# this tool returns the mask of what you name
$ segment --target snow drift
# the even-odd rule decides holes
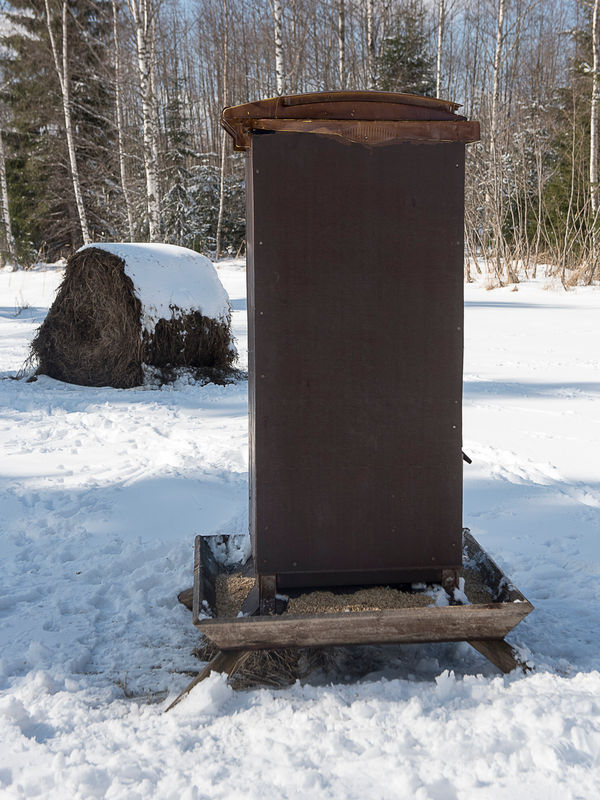
[[[231,338],[229,300],[212,263],[205,257],[185,248],[162,244],[105,243],[83,247],[69,259],[64,278],[51,309],[32,343],[32,357],[38,362],[38,372],[66,382],[91,386],[133,387],[143,382],[143,363],[159,368],[166,381],[175,367],[194,368],[212,379],[221,379],[229,371],[236,354]]]

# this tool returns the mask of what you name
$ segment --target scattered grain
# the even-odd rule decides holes
[[[336,594],[332,592],[319,590],[303,594],[297,598],[290,598],[286,614],[321,614],[346,612],[375,611],[379,610],[417,607],[430,605],[434,602],[432,597],[424,594],[409,592],[405,592],[385,586],[375,586],[344,594]]]
[[[216,593],[217,617],[232,618],[237,616],[241,609],[242,604],[253,587],[255,582],[254,577],[245,577],[240,573],[235,573],[231,574],[219,574],[216,579]]]

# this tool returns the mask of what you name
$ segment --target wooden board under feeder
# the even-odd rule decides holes
[[[502,671],[507,672],[525,666],[504,638],[534,607],[508,579],[470,533],[465,529],[463,538],[465,591],[469,604],[453,601],[451,605],[434,606],[434,599],[422,591],[404,591],[405,587],[369,587],[344,593],[337,589],[328,594],[320,591],[296,592],[289,604],[289,610],[315,607],[323,609],[320,613],[282,613],[270,615],[236,616],[242,608],[244,597],[251,594],[244,606],[246,613],[256,611],[257,603],[252,603],[253,578],[248,569],[219,578],[214,571],[219,569],[204,538],[196,537],[193,597],[193,622],[219,651],[180,697],[213,670],[231,674],[239,667],[247,651],[313,647],[466,641]],[[228,585],[225,600],[218,598],[224,581]],[[209,608],[213,617],[203,616]],[[217,611],[225,612],[230,616],[219,616]]]

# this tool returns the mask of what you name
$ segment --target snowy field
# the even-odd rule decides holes
[[[0,798],[77,798],[198,800],[205,798],[337,798],[341,800],[596,799],[600,794],[600,290],[546,290],[543,281],[495,291],[466,286],[464,449],[474,460],[465,470],[465,523],[537,609],[508,637],[527,652],[536,669],[532,674],[503,676],[466,644],[370,648],[340,655],[337,670],[284,690],[232,691],[222,677],[213,675],[167,716],[161,713],[200,663],[190,654],[199,637],[175,595],[191,584],[193,537],[198,532],[239,533],[247,529],[247,384],[222,387],[181,381],[170,387],[120,390],[77,387],[41,377],[34,383],[14,379],[26,357],[29,342],[45,314],[62,275],[58,269],[0,273],[0,551]],[[243,368],[246,360],[245,273],[241,262],[222,262],[218,272],[231,297],[235,334]]]

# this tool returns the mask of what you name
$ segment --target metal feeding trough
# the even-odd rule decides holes
[[[254,649],[341,643],[468,640],[504,670],[516,664],[502,638],[532,607],[520,594],[502,595],[503,575],[471,538],[465,541],[492,577],[491,603],[311,616],[277,615],[276,595],[327,587],[437,583],[453,598],[462,565],[462,472],[463,248],[465,144],[479,140],[479,124],[458,115],[455,103],[412,95],[378,92],[338,92],[279,97],[225,109],[221,122],[233,138],[235,148],[247,152],[247,221],[250,419],[250,519],[255,587],[244,609],[253,616],[232,620],[200,619],[197,607],[194,622],[225,654]],[[199,544],[196,561],[196,599],[206,599]]]

